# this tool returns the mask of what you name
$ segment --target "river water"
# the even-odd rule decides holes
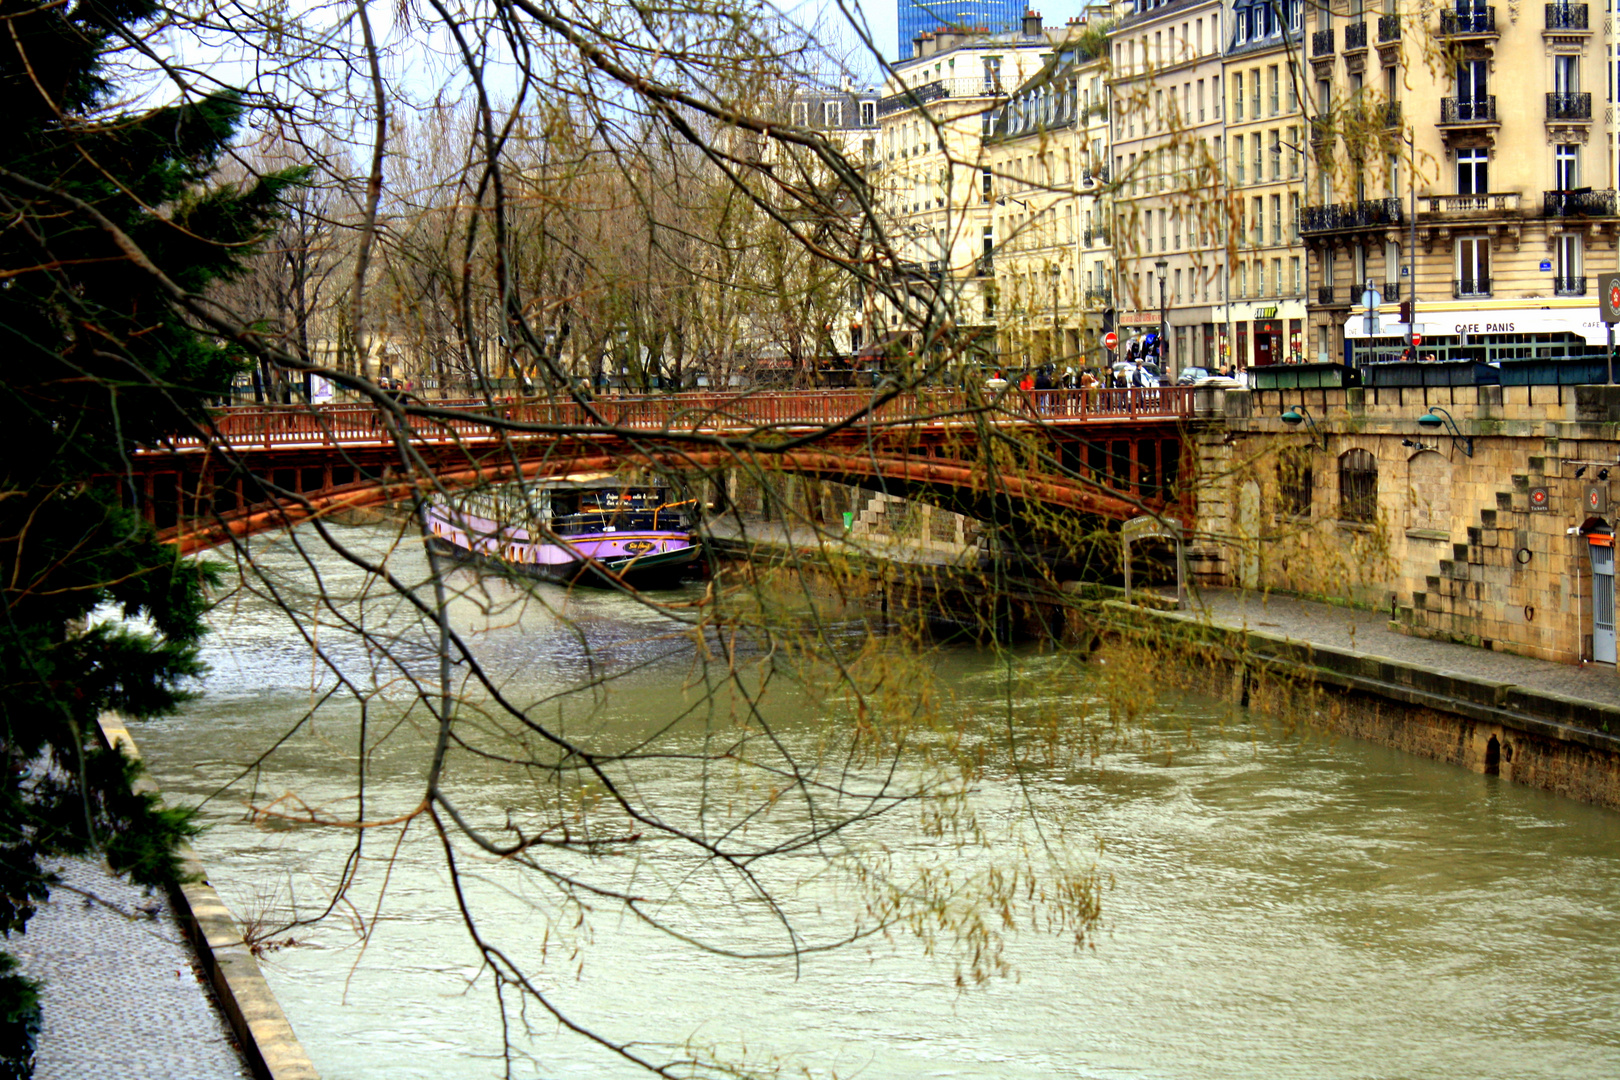
[[[507,951],[569,1016],[662,1062],[698,1046],[720,1059],[831,1077],[1556,1077],[1620,1075],[1620,815],[1372,746],[1264,724],[1219,702],[1161,692],[1139,721],[1109,724],[1100,688],[1063,656],[947,647],[927,659],[966,738],[1053,717],[1092,732],[1086,754],[1032,755],[1017,782],[1009,768],[986,767],[965,804],[988,842],[954,846],[924,837],[912,812],[870,822],[844,851],[881,851],[916,864],[971,866],[1041,841],[1097,873],[1103,913],[1085,946],[1017,919],[1004,940],[1006,974],[959,987],[960,955],[902,932],[794,959],[735,959],[691,949],[601,903],[582,913],[536,875],[457,847],[464,892],[486,940]],[[323,920],[277,933],[263,959],[272,988],[326,1080],[456,1076],[634,1077],[645,1074],[509,997],[504,1015],[457,908],[440,840],[424,824],[369,830],[350,892]],[[218,609],[205,693],[180,716],[136,726],[134,734],[169,799],[202,805],[210,829],[196,845],[226,903],[250,924],[318,914],[344,871],[356,830],[302,826],[244,811],[247,804],[352,815],[360,707],[341,693],[286,737],[332,684],[303,635],[259,596],[241,593]],[[455,616],[507,693],[575,730],[649,732],[691,703],[692,647],[651,612],[619,596],[542,593],[566,618],[491,583],[493,606],[461,601]],[[286,602],[320,622],[312,637],[368,694],[367,819],[404,814],[419,800],[434,725],[385,661],[319,613],[300,554],[285,537],[259,551]],[[756,900],[707,870],[654,858],[635,865],[635,885],[671,924],[742,950],[778,948],[781,931]],[[468,818],[489,825],[546,796],[522,773],[468,755],[452,758],[448,785]],[[403,604],[380,592],[339,610],[394,638],[409,674],[432,675],[431,656]],[[809,746],[838,703],[783,687],[766,698],[783,741]],[[637,797],[677,814],[717,791],[674,763],[636,774]],[[850,892],[814,877],[787,890],[789,912],[815,933],[846,923]],[[328,554],[311,557],[330,595],[358,598],[367,580]],[[388,562],[407,581],[423,576],[420,552],[405,544]],[[376,552],[387,540],[384,530],[346,528],[341,538]],[[554,696],[582,684],[606,686],[584,703]],[[471,714],[469,729],[494,732],[499,719]]]

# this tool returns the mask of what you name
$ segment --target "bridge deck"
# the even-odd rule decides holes
[[[723,435],[794,434],[855,420],[856,430],[903,428],[939,432],[980,424],[989,404],[991,423],[1020,426],[1036,423],[1059,426],[1191,419],[1193,399],[1191,387],[1045,390],[1025,394],[1013,389],[993,397],[957,390],[934,390],[903,394],[874,407],[871,392],[849,390],[768,392],[737,394],[696,393],[602,398],[585,407],[575,402],[495,401],[410,401],[434,413],[411,415],[412,441],[470,443],[500,439],[514,424],[540,432],[585,435],[605,427],[654,433]],[[235,449],[308,449],[387,444],[392,441],[376,404],[366,403],[319,406],[232,407],[215,412],[212,436],[179,437],[159,452],[201,450],[221,442]]]

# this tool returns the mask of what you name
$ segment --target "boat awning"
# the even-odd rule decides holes
[[[1606,328],[1601,320],[1599,310],[1596,306],[1588,308],[1419,311],[1415,320],[1420,332],[1427,337],[1452,337],[1464,334],[1483,336],[1506,334],[1541,334],[1572,333],[1580,336],[1590,345],[1606,344]],[[1386,305],[1376,338],[1405,337],[1407,325],[1389,317],[1395,314],[1394,305]],[[1346,320],[1343,331],[1347,340],[1368,339],[1364,314],[1354,314]]]

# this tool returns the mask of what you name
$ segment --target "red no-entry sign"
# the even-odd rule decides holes
[[[1118,343],[1118,338],[1116,333],[1111,331],[1104,334],[1102,342],[1106,349],[1112,350],[1116,348]]]
[[[1412,336],[1412,342],[1413,346],[1420,346],[1422,343],[1422,335],[1418,333],[1414,333]]]

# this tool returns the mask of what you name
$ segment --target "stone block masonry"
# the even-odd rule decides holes
[[[1620,703],[1588,700],[1479,676],[1436,670],[1431,660],[1406,661],[1300,640],[1260,630],[1212,624],[1201,614],[1147,611],[1110,604],[1114,632],[1132,636],[1153,621],[1175,641],[1197,643],[1197,647],[1175,647],[1181,675],[1188,686],[1286,721],[1306,721],[1332,733],[1355,737],[1620,811]]]
[[[1228,467],[1200,470],[1196,535],[1200,585],[1241,585],[1330,598],[1388,612],[1403,633],[1572,664],[1591,656],[1592,579],[1579,529],[1620,523],[1607,502],[1620,494],[1620,386],[1461,386],[1224,391],[1221,429],[1199,432],[1200,451],[1212,466],[1224,451]],[[1285,454],[1308,465],[1308,499],[1286,490],[1281,461]],[[1460,430],[1420,427],[1417,419],[1436,408],[1448,411]],[[1307,409],[1317,426],[1314,434],[1281,421],[1284,411]],[[1603,508],[1588,510],[1589,494]]]

